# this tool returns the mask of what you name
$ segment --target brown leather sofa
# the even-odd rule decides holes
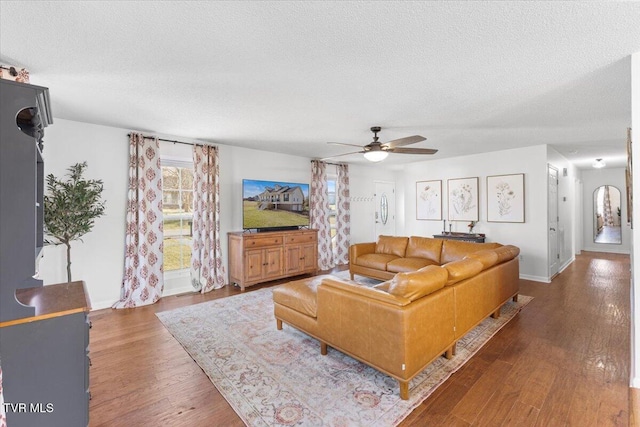
[[[442,265],[428,265],[416,271],[399,273],[392,279],[373,287],[366,287],[349,280],[343,280],[330,276],[318,276],[284,284],[273,290],[274,312],[279,330],[284,322],[321,341],[321,354],[326,354],[328,345],[361,361],[398,380],[401,399],[409,399],[409,381],[442,354],[449,358],[455,355],[455,345],[458,340],[489,315],[499,316],[501,306],[511,298],[517,299],[519,278],[518,247],[495,244],[496,248],[482,249]],[[453,251],[444,259],[457,253]]]
[[[440,265],[460,259],[469,254],[484,249],[493,249],[503,245],[496,243],[478,243],[413,236],[409,237],[389,236],[380,235],[377,242],[355,244],[350,246],[350,273],[352,281],[355,274],[383,280],[388,280],[394,277],[396,273],[414,271],[429,265]]]

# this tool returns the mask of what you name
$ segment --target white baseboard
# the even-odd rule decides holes
[[[116,301],[117,300],[108,300],[110,301],[91,302],[91,307],[92,305],[91,311],[101,310],[104,309],[111,308],[112,306]]]
[[[571,257],[566,263],[561,266],[559,270],[559,273],[561,273],[571,264],[575,261],[575,256]]]
[[[185,293],[194,292],[194,290],[190,283],[187,285],[173,288],[169,287],[164,289],[163,296],[164,297]],[[111,308],[112,306],[117,300],[105,300],[107,301],[91,302],[92,307],[91,311],[101,310],[104,309]]]
[[[520,274],[519,277],[520,279],[533,281],[545,283],[551,283],[551,281],[549,278],[540,276],[534,276],[530,275]]]
[[[599,247],[591,246],[585,247],[581,250],[589,252],[600,252],[609,253],[624,254],[629,255],[630,253],[629,249],[625,249],[614,247],[616,246],[608,245],[597,246]]]
[[[191,293],[195,292],[195,291],[193,287],[190,283],[186,286],[183,286],[170,289],[165,289],[163,293],[163,297],[169,296],[186,293]]]

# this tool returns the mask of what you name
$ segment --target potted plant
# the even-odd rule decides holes
[[[88,162],[82,162],[68,167],[67,180],[63,181],[50,174],[46,178],[48,194],[44,196],[44,228],[47,234],[54,239],[45,241],[50,244],[66,246],[67,274],[68,283],[72,281],[71,270],[71,242],[80,238],[93,229],[94,220],[104,215],[105,203],[102,199],[103,184],[101,180],[87,180],[82,177]]]

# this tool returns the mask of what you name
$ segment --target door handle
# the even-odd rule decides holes
[[[556,231],[555,228],[550,228],[550,231]]]

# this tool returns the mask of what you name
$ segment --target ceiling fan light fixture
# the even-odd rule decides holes
[[[379,162],[383,160],[388,156],[388,152],[379,150],[381,151],[368,151],[364,153],[364,157],[368,160],[372,162]]]
[[[602,168],[606,166],[606,163],[602,160],[604,159],[598,158],[592,163],[592,167],[597,168]]]

